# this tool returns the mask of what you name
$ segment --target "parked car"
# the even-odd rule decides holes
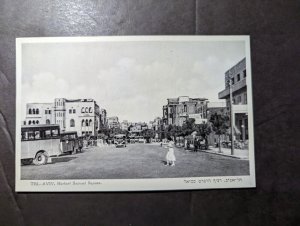
[[[114,143],[116,146],[117,147],[126,147],[127,142],[126,141],[126,136],[123,134],[118,134],[114,136]]]
[[[141,143],[145,143],[145,141],[144,137],[140,136],[138,139],[138,142]]]
[[[76,131],[70,131],[66,132],[61,132],[60,134],[61,140],[60,138],[61,145],[61,149],[63,153],[70,153],[68,154],[77,153],[78,151],[82,151],[80,149],[79,141],[78,139],[77,132]]]

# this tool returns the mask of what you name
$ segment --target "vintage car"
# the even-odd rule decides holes
[[[123,134],[118,134],[114,136],[114,143],[116,146],[117,147],[126,147],[127,142],[126,141],[126,136]]]
[[[61,140],[61,151],[64,153],[74,154],[80,151],[81,151],[81,149],[82,145],[80,145],[78,137],[76,131],[70,131],[66,132],[61,132],[60,134]]]

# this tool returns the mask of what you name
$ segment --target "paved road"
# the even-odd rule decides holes
[[[155,144],[130,144],[125,148],[117,148],[113,146],[105,147],[93,147],[88,149],[81,153],[53,158],[53,163],[41,166],[30,165],[21,167],[21,179],[37,179],[120,179],[143,178],[165,178],[188,177],[221,176],[249,175],[249,161],[230,158],[202,152],[191,152],[175,148],[175,155],[177,159],[176,166],[172,167],[164,165],[165,157],[167,149]]]

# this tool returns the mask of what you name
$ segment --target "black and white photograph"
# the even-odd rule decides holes
[[[71,191],[116,191],[171,190],[255,187],[254,139],[250,50],[250,36],[114,36],[110,37],[20,38],[16,41],[17,56],[16,173],[16,191],[46,191],[50,192]]]

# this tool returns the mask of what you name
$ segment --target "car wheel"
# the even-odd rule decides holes
[[[43,165],[47,163],[48,157],[44,152],[41,152],[37,153],[37,154],[34,160],[34,164],[37,165]]]

